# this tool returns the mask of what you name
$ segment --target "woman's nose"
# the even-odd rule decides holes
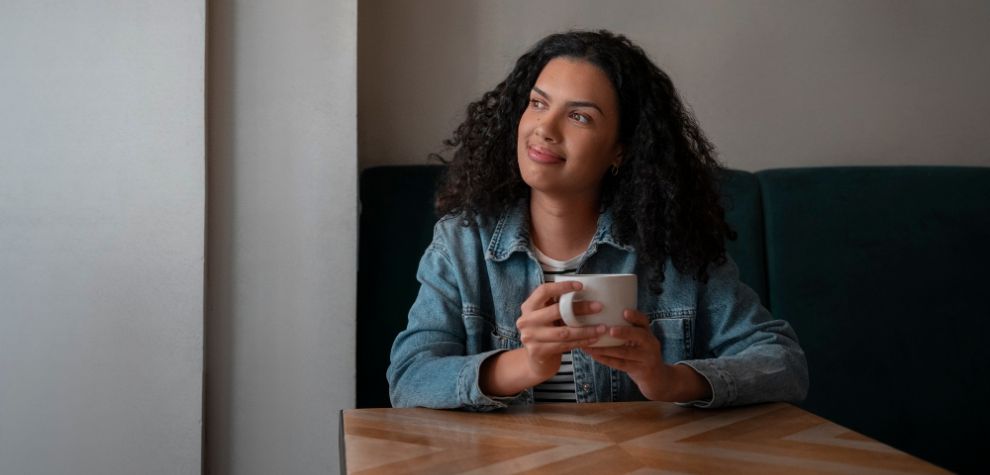
[[[547,118],[540,121],[537,125],[535,132],[536,136],[549,143],[557,143],[559,140],[559,131],[556,125],[556,121],[549,118]]]

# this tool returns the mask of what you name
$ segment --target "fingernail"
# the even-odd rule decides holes
[[[581,285],[581,283],[576,281],[572,281],[571,283],[571,287],[574,289],[580,289]]]
[[[600,325],[596,328],[596,332],[599,334],[603,334],[605,333],[607,329],[605,325]]]
[[[592,302],[589,306],[589,308],[593,311],[597,312],[602,310],[603,306],[601,303],[597,302]]]

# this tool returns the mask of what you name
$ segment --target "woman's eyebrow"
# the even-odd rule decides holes
[[[569,107],[587,107],[596,109],[602,116],[605,116],[604,112],[598,105],[593,102],[589,101],[568,101],[565,105]],[[542,96],[548,100],[552,100],[551,96],[544,91],[539,88],[535,86],[532,89],[538,94]]]

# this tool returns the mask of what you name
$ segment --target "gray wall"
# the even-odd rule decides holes
[[[464,106],[505,77],[517,57],[544,35],[569,28],[606,28],[625,34],[642,46],[670,74],[729,167],[753,170],[773,167],[854,164],[937,164],[990,165],[990,87],[990,3],[983,0],[923,1],[896,0],[848,1],[793,0],[727,1],[583,0],[419,0],[363,0],[359,20],[359,146],[361,166],[425,162],[427,153],[437,151],[463,116]]]
[[[209,154],[210,158],[207,339],[206,454],[209,474],[323,474],[337,471],[338,411],[354,405],[354,333],[356,261],[356,69],[356,0],[290,0],[277,2],[228,1],[211,3]]]
[[[459,122],[465,104],[502,78],[520,52],[547,33],[570,27],[607,27],[625,33],[644,46],[673,77],[730,166],[746,169],[827,164],[910,163],[989,164],[990,58],[990,4],[981,1],[919,2],[888,0],[845,2],[580,1],[374,0],[355,1],[211,2],[209,59],[204,61],[204,2],[91,2],[81,6],[10,0],[0,16],[0,351],[0,473],[196,473],[204,456],[211,473],[333,473],[337,466],[337,411],[353,404],[357,141],[363,165],[421,162]],[[209,244],[204,246],[204,63],[209,65]],[[206,328],[206,445],[201,452],[204,320]],[[203,264],[209,254],[205,314]]]
[[[199,0],[60,3],[7,0],[0,11],[0,104],[0,474],[166,474],[199,472],[201,464],[203,336],[204,182],[204,85],[205,5]]]

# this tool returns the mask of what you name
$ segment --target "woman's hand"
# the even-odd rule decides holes
[[[480,369],[480,386],[483,393],[490,396],[511,396],[545,381],[557,373],[561,362],[561,354],[574,348],[585,347],[598,341],[598,337],[606,332],[604,324],[596,327],[571,328],[564,325],[556,302],[562,294],[582,289],[582,285],[576,281],[541,284],[521,306],[522,315],[516,321],[523,347],[511,351],[498,353],[484,361]],[[583,315],[599,312],[602,307],[600,303],[584,301],[574,303],[575,313]]]
[[[605,333],[606,326],[576,328],[568,327],[562,321],[557,300],[566,293],[581,290],[582,284],[578,282],[569,281],[563,282],[547,283],[540,285],[521,306],[522,315],[517,319],[516,325],[520,332],[520,339],[527,354],[526,362],[529,370],[538,383],[550,378],[559,370],[562,353],[597,342],[599,336]],[[581,315],[596,313],[602,309],[601,303],[588,301],[574,302],[575,314]]]
[[[661,344],[649,329],[649,321],[645,315],[633,309],[626,309],[622,317],[633,325],[629,327],[611,327],[608,335],[627,341],[624,346],[608,347],[582,348],[585,352],[598,362],[627,373],[637,385],[641,393],[650,400],[675,401],[708,400],[711,393],[710,385],[702,376],[686,365],[668,365],[663,361]]]

